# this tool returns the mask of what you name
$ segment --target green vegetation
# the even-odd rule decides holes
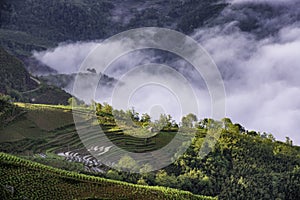
[[[43,81],[49,85],[52,85],[61,88],[67,88],[74,83],[76,77],[80,77],[85,79],[87,80],[91,79],[95,79],[99,80],[99,85],[103,86],[112,87],[117,81],[117,80],[104,74],[97,74],[96,71],[94,68],[93,70],[89,70],[91,71],[95,70],[94,72],[90,73],[83,73],[63,74],[53,74],[40,76],[39,78]]]
[[[61,104],[68,105],[68,100],[71,96],[71,95],[60,89],[54,86],[49,86],[33,77],[26,71],[22,62],[14,56],[7,53],[1,46],[0,49],[0,93],[9,95],[17,101],[30,102],[38,103],[55,104]]]
[[[37,85],[30,77],[29,73],[27,72],[22,63],[22,62],[13,56],[9,54],[3,49],[0,46],[0,81],[1,79],[0,86],[0,93],[4,93],[9,94],[14,98],[20,98],[21,94],[20,93],[25,91],[34,89]]]
[[[109,22],[109,10],[114,6],[108,1],[82,0],[73,1],[69,0],[58,0],[43,2],[36,0],[25,0],[12,0],[4,2],[5,6],[1,10],[1,20],[0,43],[8,50],[19,56],[26,56],[30,55],[31,51],[44,49],[56,45],[60,42],[71,40],[77,41],[80,40],[89,40],[97,38],[102,38],[107,33],[105,32],[111,24]],[[9,30],[12,35],[5,35]]]
[[[190,114],[182,118],[182,123],[185,131],[196,130],[196,137],[189,148],[176,162],[161,170],[147,173],[135,174],[108,169],[106,173],[97,175],[112,179],[129,182],[141,185],[155,186],[159,185],[192,192],[194,194],[209,196],[216,196],[220,199],[297,199],[300,195],[298,188],[300,188],[300,148],[293,145],[291,139],[287,138],[286,142],[277,142],[271,134],[248,131],[239,124],[233,124],[230,119],[225,119],[221,122],[217,122],[211,119],[198,120],[194,115]],[[26,113],[11,122],[0,131],[1,141],[0,145],[1,151],[22,155],[35,161],[49,165],[82,173],[86,173],[80,163],[67,163],[60,157],[54,154],[58,152],[75,151],[87,154],[77,134],[72,120],[71,107],[67,106],[38,105],[18,103],[17,105]],[[130,117],[136,127],[146,127],[152,124],[148,115],[144,114],[141,118],[134,110],[125,111],[117,111],[107,104],[95,104],[98,121],[105,134],[115,145],[132,152],[151,152],[166,145],[174,136],[179,127],[167,116],[162,116],[159,122],[165,125],[157,135],[147,138],[134,137],[122,129],[127,127],[126,122],[117,125],[113,117],[113,113],[120,117]],[[221,133],[220,137],[214,146],[211,139],[205,140],[206,137],[211,137],[208,127],[219,127]],[[118,166],[131,169],[136,163],[133,158],[126,156],[119,161]],[[105,156],[112,156],[118,152],[109,149]],[[86,112],[89,107],[81,107],[74,112]],[[47,158],[39,158],[36,153],[47,153]],[[206,156],[201,156],[203,151],[209,152]],[[92,139],[97,132],[89,134]],[[11,133],[11,138],[6,137]],[[144,166],[150,169],[151,166]]]
[[[96,113],[60,88],[73,82],[76,74],[64,75],[49,75],[39,79],[32,77],[25,68],[21,60],[31,64],[33,71],[42,66],[31,57],[33,50],[40,51],[55,47],[61,42],[81,41],[103,39],[121,31],[139,27],[152,26],[172,28],[187,34],[191,33],[197,28],[209,25],[209,21],[219,14],[226,5],[226,1],[214,2],[207,0],[168,0],[141,1],[135,0],[126,1],[127,9],[122,0],[55,0],[51,1],[29,0],[0,0],[0,85],[0,151],[21,156],[22,158],[0,152],[0,199],[215,199],[263,199],[288,200],[300,199],[300,147],[294,146],[292,140],[287,137],[285,142],[276,141],[273,135],[247,130],[239,124],[233,124],[229,118],[220,122],[209,119],[199,120],[193,113],[183,117],[179,125],[168,115],[161,115],[159,120],[153,122],[148,114],[139,114],[134,109],[126,111],[115,110],[108,104],[94,104]],[[153,166],[145,164],[139,174],[124,172],[107,167],[100,172],[86,170],[87,165],[82,162],[70,160],[57,155],[72,152],[88,154],[77,133],[71,112],[84,115],[88,112],[94,114],[94,118],[81,118],[91,124],[87,140],[92,140],[99,135],[93,127],[100,126],[107,138],[115,145],[130,152],[143,153],[153,156],[152,152],[167,145],[181,129],[186,135],[193,131],[196,135],[186,152],[172,164],[160,170],[144,173]],[[241,31],[257,31],[260,27],[257,20],[242,16],[238,24]],[[234,7],[232,9],[246,9],[250,14],[253,10],[262,11],[262,16],[269,18],[274,15],[271,7],[258,5],[252,8]],[[140,164],[125,154],[116,164],[119,168],[131,169]],[[116,82],[113,78],[103,75],[103,81],[109,86]],[[221,133],[216,143],[213,142],[214,132],[208,127],[213,127]],[[112,148],[105,152],[105,157],[114,156],[119,153]],[[89,73],[83,73],[82,76],[99,76],[95,70],[90,69]],[[80,108],[72,111],[70,104]],[[115,12],[122,17],[114,18]],[[29,103],[11,103],[15,101],[27,102]],[[46,65],[45,70],[51,71]],[[187,144],[183,143],[178,149]],[[101,148],[106,149],[105,143]],[[159,161],[161,157],[154,157]]]
[[[41,83],[41,85],[35,90],[30,91],[22,94],[23,98],[24,99],[20,99],[24,102],[28,102],[42,104],[62,105],[68,105],[68,99],[71,98],[71,95],[59,88],[54,86],[50,86],[43,83]]]
[[[0,129],[0,150],[3,151],[17,154],[26,152],[25,155],[30,154],[32,155],[36,153],[47,152],[67,151],[69,149],[77,149],[83,148],[81,141],[77,134],[73,120],[72,111],[70,106],[58,106],[38,104],[16,103],[17,106],[25,113],[13,122]],[[115,144],[127,150],[137,152],[153,151],[162,147],[169,143],[175,135],[174,130],[172,129],[167,129],[152,137],[147,139],[143,138],[134,137],[128,134],[124,134],[122,129],[116,125],[111,114],[107,114],[113,109],[107,104],[102,107],[102,111],[98,112],[102,130],[103,130],[108,138]],[[99,134],[96,130],[95,132],[90,133],[90,136]],[[80,112],[80,110],[73,110],[73,112]],[[88,108],[81,108],[84,110]]]
[[[52,43],[47,41],[40,38],[35,37],[25,32],[4,29],[0,29],[0,45],[5,47],[6,50],[10,53],[21,56],[31,56],[31,51],[35,50],[38,51],[45,50],[48,48],[52,47]]]
[[[0,130],[0,138],[1,142],[12,142],[12,144],[16,141],[24,139],[38,140],[38,141],[42,138],[46,138],[54,134],[51,132],[66,126],[73,125],[73,120],[71,111],[69,106],[59,106],[39,105],[19,103],[15,105],[19,106],[17,107],[14,105],[6,103],[13,108],[18,108],[18,110],[22,110],[22,115],[15,119],[13,123],[9,123],[4,127]]]
[[[143,199],[147,200],[166,199],[174,200],[178,199],[196,199],[202,200],[209,199],[213,199],[215,198],[196,195],[188,192],[162,187],[152,187],[132,184],[85,175],[54,168],[36,163],[30,161],[6,154],[0,152],[0,167],[1,171],[0,184],[1,189],[0,195],[1,199],[54,199],[84,199],[88,198],[99,199]]]
[[[16,106],[10,103],[9,101],[11,100],[9,96],[3,95],[0,94],[0,128],[3,128],[3,126],[9,123],[15,119],[15,118],[21,114],[20,109]]]
[[[0,43],[5,49],[14,54],[23,57],[28,57],[33,50],[41,50],[58,45],[58,43],[68,41],[82,41],[106,38],[119,32],[133,28],[145,27],[167,27],[181,31],[185,33],[191,33],[194,29],[202,26],[209,20],[221,12],[226,5],[225,3],[215,3],[208,0],[203,1],[191,0],[168,0],[142,1],[134,0],[126,1],[124,6],[124,1],[116,0],[112,1],[104,0],[55,0],[44,2],[37,0],[6,0],[1,8],[0,27]],[[124,22],[122,18],[118,20],[113,19],[116,11],[119,15],[125,15],[128,20]],[[120,6],[124,9],[123,13],[118,13]]]
[[[291,146],[291,142],[288,138],[286,143],[274,141],[274,137],[271,135],[257,133],[253,131],[249,132],[247,131],[239,132],[240,125],[235,125],[230,123],[228,128],[224,129],[216,145],[211,148],[209,143],[203,144],[204,139],[200,130],[192,144],[185,154],[173,164],[160,171],[144,174],[140,176],[116,171],[107,173],[107,177],[114,177],[115,179],[122,180],[149,185],[161,185],[191,191],[192,193],[213,196],[217,196],[221,199],[298,199],[300,195],[299,191],[300,185],[300,154],[299,147],[295,147]],[[202,145],[207,145],[211,152],[204,158],[199,155]],[[202,120],[201,124],[206,124]],[[205,120],[208,122],[212,120]],[[204,132],[206,130],[201,128]]]

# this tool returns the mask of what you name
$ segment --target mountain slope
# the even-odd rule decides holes
[[[217,4],[208,0],[202,1],[201,2],[192,0],[184,1],[180,0],[170,1],[159,0],[153,1],[141,1],[133,0],[125,1],[116,0],[112,1],[100,0],[56,0],[44,2],[37,0],[13,0],[6,1],[4,7],[0,8],[2,13],[1,18],[0,44],[16,55],[21,56],[29,56],[33,50],[41,50],[44,48],[56,46],[58,43],[68,41],[82,41],[100,39],[106,38],[122,31],[134,28],[149,26],[154,26],[170,28],[179,30],[185,33],[190,33],[196,28],[203,26],[205,22],[217,16],[227,4],[222,2]],[[5,33],[10,32],[14,37]],[[22,38],[27,38],[23,42]]]
[[[300,195],[298,188],[300,187],[300,147],[294,146],[289,138],[284,142],[279,142],[270,134],[248,131],[238,124],[234,124],[228,119],[224,119],[224,125],[216,144],[210,139],[211,137],[208,133],[207,127],[218,122],[210,119],[204,119],[197,122],[196,136],[188,149],[176,162],[161,170],[145,174],[132,174],[116,171],[108,167],[102,173],[94,172],[98,175],[118,180],[134,183],[138,183],[142,180],[144,184],[164,186],[189,191],[195,194],[210,196],[216,196],[220,199],[295,199],[299,199]],[[16,104],[25,109],[28,113],[14,121],[0,131],[0,151],[29,156],[30,159],[53,166],[87,173],[82,166],[78,168],[72,164],[84,164],[73,156],[65,156],[66,162],[59,155],[76,154],[82,157],[88,154],[76,132],[76,128],[72,122],[72,115],[70,107],[62,106]],[[147,152],[151,153],[165,145],[171,140],[176,132],[167,130],[162,133],[146,140],[126,135],[113,121],[113,116],[107,113],[104,105],[100,111],[98,110],[99,122],[107,137],[117,146],[132,152]],[[114,147],[104,154],[109,157],[119,153]],[[89,138],[93,143],[93,136],[100,134],[96,131],[91,133]],[[199,153],[204,150],[210,152],[202,158]],[[39,153],[46,154],[46,158],[39,158]],[[107,148],[104,144],[96,144]],[[88,108],[82,108],[81,112]]]
[[[0,93],[10,93],[13,91],[17,91],[22,92],[33,89],[37,86],[36,82],[31,79],[29,74],[23,66],[22,62],[13,56],[9,54],[1,47],[0,48],[0,80],[1,78],[0,87]]]
[[[179,199],[191,199],[198,200],[213,199],[215,198],[196,195],[194,195],[188,192],[162,187],[153,187],[136,185],[107,179],[79,174],[58,169],[39,164],[6,154],[0,152],[0,168],[3,173],[1,174],[0,183],[1,190],[0,195],[1,199],[53,199],[83,199],[87,198],[100,199],[146,199],[144,200],[168,199],[172,200]]]
[[[71,96],[71,95],[60,89],[56,87],[48,85],[32,77],[25,68],[23,63],[18,59],[14,56],[5,51],[1,46],[0,48],[0,93],[9,95],[13,98],[18,101],[33,102],[37,103],[58,104],[68,104],[68,100]]]

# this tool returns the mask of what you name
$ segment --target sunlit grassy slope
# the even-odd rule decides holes
[[[31,104],[17,103],[16,105],[26,112],[4,127],[0,128],[0,151],[2,151],[17,154],[28,154],[63,151],[78,149],[84,148],[84,147],[77,133],[73,119],[72,111],[70,106],[35,104]],[[155,136],[147,139],[130,136],[123,133],[121,129],[114,125],[108,124],[101,124],[101,127],[108,139],[116,145],[129,151],[141,152],[152,151],[160,148],[166,145],[175,135],[173,132],[167,132],[163,131]],[[98,132],[96,131],[89,133],[89,137],[97,136]],[[77,110],[73,111],[74,112],[81,112]]]
[[[39,105],[19,103],[17,105],[25,111],[23,115],[19,117],[5,127],[0,130],[0,142],[12,142],[20,140],[27,138],[32,139],[42,138],[46,138],[53,134],[53,130],[72,124],[73,124],[73,119],[71,111],[69,107],[65,106],[55,106]]]

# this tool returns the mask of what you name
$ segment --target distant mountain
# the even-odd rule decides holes
[[[147,26],[167,27],[181,31],[185,33],[190,33],[196,28],[200,27],[205,24],[208,20],[217,16],[227,4],[225,3],[214,3],[208,0],[200,1],[202,2],[191,0],[186,1],[178,0],[166,1],[162,0],[152,1],[144,1],[131,0],[125,1],[115,0],[111,1],[105,0],[57,0],[42,2],[38,0],[13,0],[9,1],[5,1],[1,9],[0,44],[8,50],[18,56],[29,56],[32,50],[40,50],[55,46],[60,42],[71,41],[85,41],[105,38],[124,30]]]
[[[30,56],[32,50],[43,50],[47,48],[56,46],[59,42],[74,41],[87,41],[106,38],[122,31],[134,28],[152,26],[169,28],[180,31],[186,34],[191,34],[196,29],[206,26],[213,26],[217,24],[224,24],[233,21],[237,22],[240,29],[246,32],[252,32],[262,37],[272,33],[291,21],[300,20],[299,9],[295,8],[292,11],[289,6],[284,5],[278,6],[267,3],[255,3],[255,1],[249,1],[239,4],[229,4],[230,1],[222,0],[213,1],[209,0],[159,0],[153,1],[139,0],[129,0],[125,1],[119,0],[55,0],[44,2],[37,0],[2,0],[0,8],[0,44],[8,50],[18,56]],[[286,16],[284,21],[276,21],[277,16]]]
[[[99,74],[91,72],[92,73],[86,72],[88,73],[82,73],[76,74],[78,73],[66,74],[52,74],[44,76],[40,76],[40,79],[46,82],[47,84],[56,86],[60,88],[72,88],[75,80],[77,76],[80,76],[80,78],[88,80],[99,80],[99,85],[109,87],[113,87],[113,85],[117,83],[117,80],[104,74]]]
[[[32,57],[27,57],[25,56],[21,58],[23,61],[27,70],[33,75],[37,76],[53,74],[57,74],[57,71],[48,66],[44,64]]]

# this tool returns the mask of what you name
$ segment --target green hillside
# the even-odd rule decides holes
[[[0,29],[0,45],[5,47],[6,50],[10,53],[17,55],[21,58],[25,56],[27,57],[31,55],[31,51],[35,50],[38,51],[45,50],[53,45],[52,43],[44,39],[39,38],[22,31],[18,31],[6,29]]]
[[[0,182],[0,198],[3,199],[55,199],[89,199],[143,199],[147,200],[168,199],[173,200],[178,199],[196,199],[202,200],[209,199],[214,199],[214,198],[195,195],[191,194],[191,193],[163,187],[154,187],[137,185],[90,176],[70,172],[50,167],[33,162],[3,153],[0,153],[0,169],[1,173]]]
[[[23,63],[19,59],[14,56],[10,54],[1,47],[0,48],[0,93],[9,95],[16,100],[19,101],[52,104],[68,104],[68,99],[72,96],[57,87],[48,85],[42,82],[31,76],[25,68]]]
[[[0,130],[0,151],[20,155],[43,164],[77,172],[99,176],[132,183],[153,186],[163,186],[192,192],[194,194],[209,196],[217,196],[221,199],[298,199],[300,183],[300,147],[293,145],[291,139],[287,138],[287,142],[279,142],[270,134],[245,130],[240,124],[234,124],[228,119],[224,119],[220,137],[215,145],[208,141],[204,143],[208,131],[207,126],[221,123],[210,119],[204,119],[197,122],[196,137],[186,152],[174,163],[160,170],[144,174],[131,174],[114,170],[107,167],[100,167],[104,172],[93,172],[86,164],[71,157],[65,158],[57,155],[68,152],[72,154],[76,153],[83,156],[88,154],[76,132],[72,119],[72,113],[69,106],[38,105],[18,103],[19,108],[26,113],[12,121]],[[97,112],[99,123],[106,135],[115,145],[132,152],[148,152],[151,157],[151,152],[164,146],[173,138],[175,129],[165,129],[155,136],[145,139],[129,136],[122,131],[126,126],[121,128],[114,123],[109,105],[98,106]],[[206,157],[200,157],[198,153],[203,145],[210,152]],[[119,152],[111,148],[105,155],[114,157]],[[121,167],[132,167],[133,158],[125,158],[131,161]],[[90,132],[88,139],[92,141],[97,132]],[[85,112],[90,109],[83,107],[75,112]],[[135,119],[137,124],[144,123],[139,119]]]
[[[15,118],[19,117],[22,113],[20,108],[13,104],[9,103],[10,98],[9,96],[1,95],[0,93],[0,131],[6,125],[13,121]]]
[[[127,110],[116,110],[107,103],[100,104],[92,101],[90,106],[85,104],[60,88],[70,88],[78,75],[88,80],[100,78],[99,84],[110,91],[118,80],[113,78],[130,71],[129,65],[152,62],[169,64],[176,72],[181,73],[202,97],[202,89],[211,89],[204,86],[206,79],[198,83],[198,75],[187,64],[161,50],[148,49],[140,52],[143,56],[135,61],[131,54],[121,56],[119,61],[111,63],[113,68],[107,70],[111,77],[96,71],[93,65],[84,73],[62,74],[44,63],[62,65],[73,65],[66,56],[86,42],[101,41],[123,31],[144,27],[161,27],[179,31],[190,36],[199,42],[215,60],[226,87],[228,114],[256,127],[272,128],[281,136],[279,132],[290,130],[286,134],[295,136],[299,114],[299,101],[290,97],[298,92],[297,69],[298,58],[293,50],[298,49],[299,39],[300,2],[292,1],[275,3],[270,1],[196,0],[100,0],[0,0],[0,200],[21,199],[128,199],[157,200],[172,199],[269,200],[300,200],[300,146],[295,145],[292,138],[286,137],[286,141],[279,141],[270,133],[249,130],[228,118],[220,119],[199,119],[192,112],[176,122],[170,115],[162,115],[155,121],[148,114],[135,112],[134,108]],[[144,98],[153,95],[148,100],[131,98],[132,102],[148,103],[153,97],[164,98],[149,90]],[[55,48],[71,44],[60,56],[56,63],[53,58],[56,54]],[[79,63],[86,50],[84,46],[82,52],[74,51],[74,63]],[[36,51],[41,53],[54,51],[52,55],[46,53],[41,62],[33,55]],[[178,142],[173,149],[166,146],[175,138]],[[165,162],[169,165],[158,169],[156,164]],[[159,152],[163,147],[171,155],[165,155]],[[80,117],[75,125],[74,114]],[[66,62],[57,64],[64,57]],[[179,139],[175,136],[183,133]],[[203,107],[203,111],[211,109]]]
[[[36,82],[35,82],[31,79],[29,74],[24,67],[21,61],[9,54],[1,47],[0,48],[0,81],[1,79],[0,86],[0,93],[7,93],[11,94],[15,91],[22,92],[29,90],[31,90],[38,86]]]
[[[106,38],[121,31],[133,28],[155,26],[172,28],[187,33],[191,33],[194,29],[202,26],[210,19],[218,15],[227,4],[223,3],[216,4],[210,0],[200,1],[185,1],[177,0],[167,1],[163,0],[147,1],[130,0],[125,2],[121,0],[110,1],[106,0],[55,0],[42,2],[38,0],[3,0],[0,8],[1,12],[0,23],[0,44],[12,53],[19,56],[29,56],[33,50],[40,50],[55,46],[60,42],[71,41],[82,41],[100,39]],[[116,16],[120,15],[120,19],[116,20]],[[120,8],[125,10],[120,13]]]
[[[69,106],[58,106],[52,105],[32,104],[16,103],[19,109],[23,110],[23,114],[0,130],[0,151],[18,154],[26,152],[26,155],[46,152],[53,153],[67,151],[67,149],[72,150],[85,149],[80,139],[77,134],[73,119],[71,107]],[[123,134],[121,129],[115,125],[110,123],[107,119],[102,122],[101,127],[105,132],[108,138],[117,145],[128,150],[132,150],[136,152],[152,151],[160,148],[168,143],[174,136],[173,132],[164,131],[154,137],[147,139],[147,142],[142,138],[133,137],[129,135]],[[98,135],[97,131],[95,131],[94,135]],[[111,115],[105,115],[111,118]]]
[[[68,125],[73,124],[73,120],[71,111],[69,107],[57,106],[58,107],[53,106],[43,107],[42,105],[22,104],[18,104],[18,109],[21,110],[23,114],[10,123],[0,129],[0,140],[3,144],[3,142],[13,142],[27,138],[28,139],[34,139],[39,140],[39,139],[48,137],[54,135],[50,132],[55,130]]]

